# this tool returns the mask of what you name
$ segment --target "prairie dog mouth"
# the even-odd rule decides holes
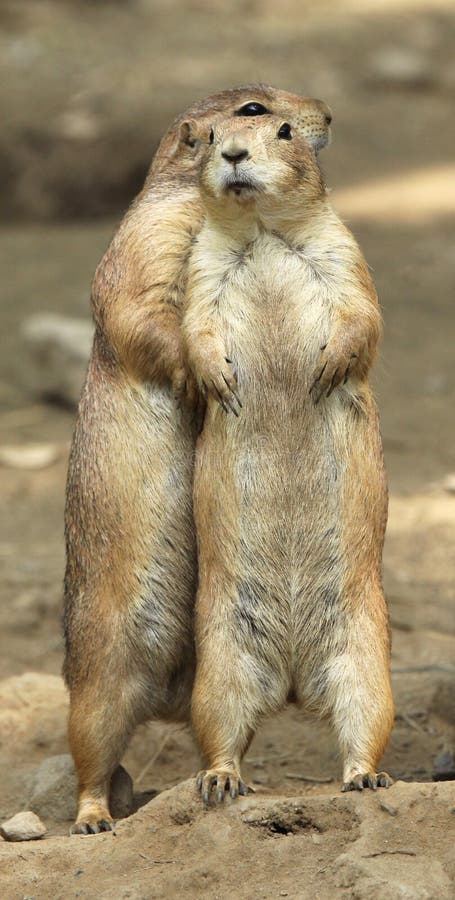
[[[238,180],[230,184],[227,189],[234,192],[237,196],[241,195],[243,191],[248,191],[252,192],[256,190],[256,186],[249,182],[242,180]]]
[[[226,193],[233,193],[237,196],[251,195],[261,190],[260,185],[253,179],[240,174],[232,173],[232,174],[224,176],[222,182],[222,190]]]

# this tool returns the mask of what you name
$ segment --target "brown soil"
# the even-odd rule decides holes
[[[190,782],[156,798],[118,826],[116,835],[68,838],[68,822],[46,821],[50,836],[29,846],[0,843],[0,896],[7,898],[127,897],[254,898],[451,898],[455,893],[453,859],[454,783],[431,784],[434,757],[455,744],[455,495],[444,488],[445,478],[455,472],[453,251],[455,216],[453,172],[448,163],[453,146],[453,66],[447,50],[455,19],[444,3],[420,3],[418,15],[407,4],[381,4],[381,16],[365,0],[359,17],[352,12],[356,4],[337,3],[333,19],[324,5],[312,6],[307,29],[294,35],[297,6],[288,0],[283,21],[273,13],[273,4],[249,4],[247,37],[261,46],[261,65],[216,61],[217,53],[206,50],[204,76],[192,70],[193,90],[181,94],[177,108],[217,85],[259,77],[295,88],[305,46],[315,67],[306,67],[310,93],[322,95],[335,109],[334,144],[324,158],[329,182],[335,186],[334,204],[348,219],[374,272],[387,328],[375,378],[391,492],[384,572],[393,628],[392,668],[397,721],[382,764],[401,782],[385,794],[338,795],[340,767],[330,729],[290,708],[262,728],[248,754],[244,772],[257,794],[221,811],[201,811]],[[56,463],[38,472],[0,467],[3,516],[0,527],[0,760],[2,779],[0,821],[27,807],[29,775],[46,756],[67,751],[65,728],[67,699],[59,677],[62,655],[60,617],[63,564],[62,513],[67,449],[73,422],[73,413],[43,403],[34,393],[18,332],[23,317],[40,309],[86,316],[89,279],[115,225],[112,220],[89,224],[4,229],[0,250],[6,292],[0,313],[0,326],[5,338],[0,365],[0,444],[55,443],[61,451]],[[198,758],[189,732],[155,723],[138,731],[124,759],[138,793],[171,788],[198,768]],[[398,84],[370,75],[375,53],[398,43],[427,60],[427,84]],[[217,17],[204,19],[206,44],[221,27],[217,5]],[[161,128],[174,112],[176,86],[170,102],[160,108]],[[205,3],[191,4],[201,22]]]

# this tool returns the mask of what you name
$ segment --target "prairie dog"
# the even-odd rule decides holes
[[[196,104],[175,122],[160,146],[144,188],[127,213],[95,274],[91,299],[97,330],[77,419],[69,463],[65,521],[67,554],[64,622],[66,646],[64,673],[70,692],[69,740],[78,775],[78,816],[72,832],[87,834],[113,828],[109,804],[109,781],[137,724],[153,718],[188,720],[194,667],[193,613],[196,578],[195,536],[192,509],[192,474],[196,430],[190,410],[176,404],[174,396],[183,394],[187,378],[180,331],[182,302],[189,251],[203,219],[197,178],[199,161],[213,119],[242,112],[254,116],[273,111],[287,116],[319,148],[328,142],[330,114],[325,104],[263,86],[249,86],[220,93]]]
[[[290,698],[304,708],[331,718],[343,757],[343,790],[390,785],[390,776],[376,769],[392,728],[393,710],[389,671],[389,623],[381,582],[381,558],[387,511],[387,492],[376,408],[367,379],[382,327],[375,291],[359,247],[330,206],[312,148],[290,123],[270,116],[267,120],[229,120],[214,126],[201,166],[201,187],[206,219],[191,253],[183,327],[189,362],[209,401],[203,430],[198,442],[194,478],[194,509],[198,546],[199,582],[195,612],[197,666],[192,703],[193,724],[206,764],[197,781],[206,803],[216,785],[216,801],[248,791],[240,772],[240,762],[262,718],[281,709]]]

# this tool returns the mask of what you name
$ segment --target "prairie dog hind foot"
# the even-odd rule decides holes
[[[244,783],[238,771],[231,769],[215,769],[202,770],[198,775],[196,779],[196,785],[197,789],[200,794],[205,805],[209,804],[212,792],[215,788],[214,794],[216,803],[219,804],[223,802],[227,792],[231,799],[235,799],[239,796],[245,796],[255,791],[245,783]]]
[[[378,787],[389,788],[394,782],[392,778],[385,771],[377,773],[373,772],[361,773],[356,774],[342,784],[341,791],[346,792],[355,790],[360,791],[364,790],[364,788],[370,788],[375,791]]]
[[[94,797],[88,798],[85,800],[80,800],[77,820],[70,829],[70,835],[92,835],[104,832],[113,831],[115,827],[115,822],[110,813],[107,805]]]

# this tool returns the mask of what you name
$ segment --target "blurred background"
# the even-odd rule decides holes
[[[66,459],[80,385],[90,344],[89,293],[93,271],[127,205],[139,189],[161,135],[175,115],[200,96],[247,81],[262,81],[328,102],[333,111],[333,143],[320,157],[335,206],[359,239],[373,272],[385,318],[385,336],[375,378],[391,493],[390,518],[385,557],[385,579],[393,626],[393,673],[397,710],[396,726],[385,762],[394,775],[410,780],[454,776],[455,594],[454,236],[455,228],[455,7],[449,0],[138,0],[0,0],[0,139],[1,223],[0,490],[2,495],[0,617],[0,737],[4,735],[3,766],[15,765],[0,802],[0,817],[26,807],[42,761],[67,752],[65,733],[66,695],[59,678],[62,656],[60,618],[63,566],[63,508]],[[246,775],[266,790],[314,789],[286,779],[290,768],[339,777],[334,745],[322,724],[303,731],[298,713],[290,709],[279,722],[269,723],[252,747]],[[154,725],[140,731],[127,755],[127,765],[141,789],[166,787],[198,766],[188,733]],[[280,756],[284,728],[290,753]],[[63,805],[56,829],[72,812]]]

